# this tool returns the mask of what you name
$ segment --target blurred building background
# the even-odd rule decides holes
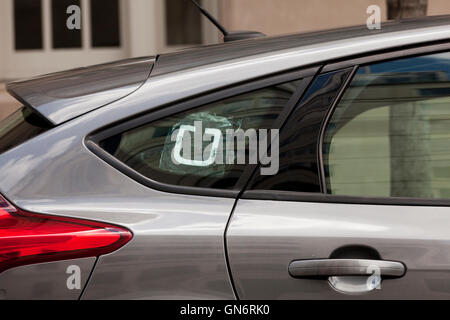
[[[221,41],[220,34],[198,11],[189,0],[0,0],[0,119],[17,107],[17,103],[4,93],[4,82],[16,79],[78,67],[132,57],[151,55],[199,45],[217,43]],[[352,25],[365,24],[367,17],[366,9],[370,5],[379,5],[382,10],[382,21],[386,21],[386,0],[198,0],[201,4],[220,20],[225,27],[231,30],[256,30],[272,35],[319,30]],[[66,26],[68,15],[66,11],[71,4],[81,7],[81,30],[69,30]],[[428,0],[427,15],[450,14],[450,0]]]

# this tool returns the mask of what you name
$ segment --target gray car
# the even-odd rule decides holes
[[[73,70],[8,84],[8,92],[23,103],[23,107],[0,124],[0,298],[9,299],[407,299],[411,298],[450,299],[450,16],[384,23],[380,30],[368,30],[365,26],[305,34],[250,39]]]

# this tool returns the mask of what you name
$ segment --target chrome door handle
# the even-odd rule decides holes
[[[406,271],[405,265],[400,262],[380,260],[354,259],[317,259],[313,260],[297,260],[290,263],[288,269],[290,275],[295,278],[314,278],[340,276],[367,276],[372,274],[376,270],[379,275],[384,277],[393,278],[402,277]]]

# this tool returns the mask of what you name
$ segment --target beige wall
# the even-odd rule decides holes
[[[428,0],[428,15],[437,15],[450,14],[450,0]]]
[[[226,27],[232,30],[255,30],[263,32],[270,35],[301,32],[355,25],[365,24],[368,17],[366,10],[369,5],[380,5],[382,13],[382,21],[386,21],[386,0],[221,0],[221,19]],[[428,15],[446,14],[450,14],[450,0],[429,0]]]

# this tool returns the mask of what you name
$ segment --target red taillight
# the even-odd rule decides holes
[[[124,228],[108,224],[78,219],[46,215],[25,212],[13,206],[0,195],[0,272],[10,268],[22,265],[60,260],[97,256],[109,253],[123,246],[132,238],[132,233]]]

